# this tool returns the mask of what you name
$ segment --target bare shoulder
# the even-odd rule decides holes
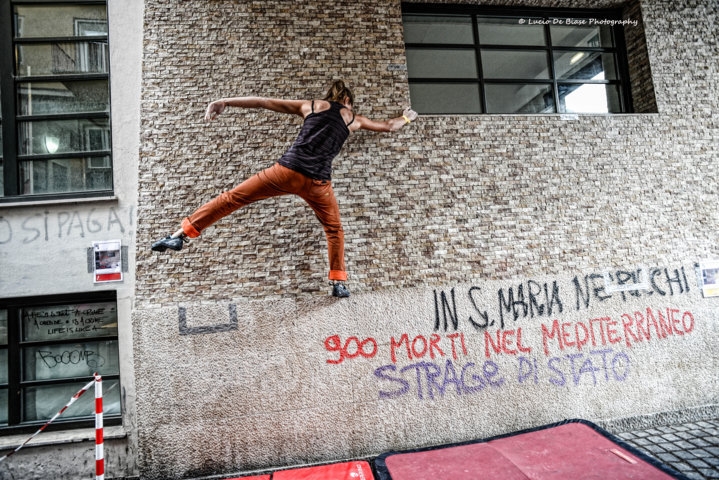
[[[345,119],[347,123],[352,122],[347,126],[351,132],[354,132],[361,129],[363,125],[367,120],[367,118],[361,115],[348,111]]]
[[[305,100],[292,100],[258,97],[247,97],[248,101],[244,106],[253,107],[260,107],[281,113],[286,113],[290,114],[303,115],[304,110],[310,110],[310,102]]]
[[[316,113],[324,111],[329,110],[331,105],[329,101],[323,100],[314,100],[314,112]]]

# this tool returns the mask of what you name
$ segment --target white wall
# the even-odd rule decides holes
[[[115,198],[64,202],[35,202],[27,204],[0,205],[0,297],[15,297],[113,290],[117,290],[120,358],[124,426],[107,429],[108,442],[106,448],[108,478],[133,475],[135,471],[136,437],[133,428],[135,424],[135,397],[131,319],[135,281],[134,267],[123,273],[123,282],[102,284],[95,284],[88,270],[87,249],[96,241],[120,239],[129,252],[128,265],[134,265],[137,193],[137,171],[139,144],[143,9],[142,0],[109,0],[108,5],[109,33],[111,64],[111,112]],[[0,478],[77,478],[94,474],[94,433],[90,431],[43,434],[17,454],[0,465]],[[27,436],[0,437],[0,448],[13,448],[23,442]]]

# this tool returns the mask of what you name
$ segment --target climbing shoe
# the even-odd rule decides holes
[[[185,236],[175,237],[168,236],[164,238],[153,243],[151,249],[152,251],[163,252],[167,250],[168,248],[172,250],[178,251],[182,249],[184,243],[189,243]]]
[[[350,292],[344,284],[339,282],[337,283],[333,283],[333,285],[332,296],[340,298],[345,298],[350,296]]]

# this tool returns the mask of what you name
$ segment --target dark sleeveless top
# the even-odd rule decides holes
[[[339,153],[350,132],[340,112],[344,106],[338,103],[330,102],[330,108],[325,111],[314,113],[314,100],[312,106],[312,113],[306,117],[297,138],[294,143],[278,161],[279,164],[298,172],[315,180],[331,180],[332,168],[332,161]]]

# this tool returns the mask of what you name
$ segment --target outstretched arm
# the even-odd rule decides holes
[[[360,115],[356,116],[357,129],[363,129],[378,132],[393,132],[399,130],[405,125],[415,120],[418,116],[418,113],[408,108],[404,110],[403,115],[398,117],[389,119],[384,121],[376,121]]]
[[[262,108],[281,113],[296,114],[304,117],[311,107],[309,101],[299,100],[285,100],[251,96],[249,97],[243,97],[225,98],[211,102],[208,106],[205,115],[205,121],[211,121],[224,112],[227,107],[254,108]]]

